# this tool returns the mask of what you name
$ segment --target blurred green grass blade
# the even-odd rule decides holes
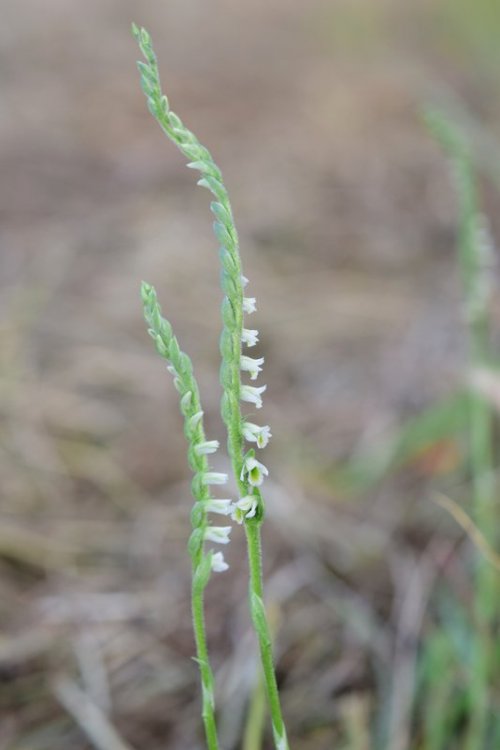
[[[392,439],[383,441],[371,450],[355,457],[344,466],[336,466],[328,472],[327,478],[331,484],[351,494],[362,493],[377,484],[389,473],[415,458],[424,450],[444,440],[455,437],[466,429],[468,418],[468,392],[460,391],[434,405],[422,413],[408,420],[400,429]]]
[[[259,675],[252,694],[245,726],[243,739],[242,750],[262,750],[263,735],[266,715],[266,705],[265,684],[263,678]]]

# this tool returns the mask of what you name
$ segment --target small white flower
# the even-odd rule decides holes
[[[202,480],[203,484],[208,485],[221,485],[226,483],[228,478],[228,474],[217,472],[206,472],[202,474]]]
[[[232,501],[229,499],[212,499],[204,502],[204,508],[206,512],[211,512],[220,514],[225,515],[229,515],[232,510]]]
[[[212,554],[211,567],[214,572],[222,572],[226,571],[230,566],[225,562],[224,558],[223,553],[219,551]]]
[[[219,441],[215,440],[210,440],[212,441],[207,441],[197,444],[194,448],[195,453],[199,456],[203,455],[212,454],[218,450],[219,446]]]
[[[265,448],[271,437],[270,427],[266,425],[261,427],[255,424],[248,422],[244,422],[242,429],[244,438],[249,442],[255,442],[259,448]]]
[[[262,401],[261,394],[265,391],[267,386],[258,387],[247,385],[242,385],[240,394],[241,400],[255,404],[256,408],[259,409],[262,407]]]
[[[243,288],[247,286],[249,282],[249,279],[243,275],[241,277],[241,281]]]
[[[240,367],[242,371],[246,371],[250,373],[251,380],[255,380],[258,376],[258,375],[262,370],[261,366],[264,362],[264,357],[257,359],[242,355],[240,361]]]
[[[246,518],[251,518],[255,516],[257,508],[257,499],[251,494],[240,499],[234,504],[231,516],[237,523],[242,524],[245,517]]]
[[[222,544],[228,544],[230,540],[229,537],[232,527],[230,526],[224,527],[208,526],[204,532],[204,537],[205,541],[209,541]]]
[[[256,298],[252,297],[244,297],[243,300],[243,311],[248,314],[250,314],[256,311]]]
[[[246,329],[242,329],[242,342],[249,347],[254,346],[258,341],[258,330]]]
[[[250,485],[257,487],[261,485],[264,479],[264,476],[268,476],[268,469],[261,463],[252,457],[246,457],[241,472],[240,478],[243,482],[246,477]]]

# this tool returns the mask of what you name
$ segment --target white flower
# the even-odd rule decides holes
[[[224,558],[223,553],[219,551],[212,554],[211,567],[214,572],[222,572],[228,569],[229,565],[225,562]]]
[[[270,427],[266,425],[261,427],[255,424],[248,422],[244,422],[242,429],[244,438],[249,442],[255,442],[259,448],[265,448],[271,437]]]
[[[203,506],[206,512],[211,512],[226,515],[230,515],[232,508],[232,501],[229,499],[211,499],[204,502]]]
[[[265,477],[269,473],[267,468],[253,457],[250,456],[245,458],[240,477],[243,482],[246,477],[250,485],[256,487],[261,485]]]
[[[242,385],[240,394],[241,400],[255,404],[256,408],[259,409],[262,407],[262,401],[261,394],[265,391],[267,386],[258,387],[247,385]]]
[[[204,472],[202,475],[202,480],[203,484],[208,485],[213,485],[211,484],[218,485],[224,484],[227,482],[228,476],[227,474],[218,472]]]
[[[250,314],[256,311],[256,298],[252,297],[244,297],[243,300],[243,311],[248,314]]]
[[[247,286],[249,282],[249,279],[243,275],[241,277],[241,281],[243,288]]]
[[[257,359],[242,355],[240,361],[240,367],[242,371],[248,371],[250,374],[250,378],[254,381],[258,376],[258,375],[262,370],[261,366],[264,362],[264,358],[259,358]]]
[[[249,347],[254,346],[258,341],[258,330],[244,329],[242,331],[242,342]]]
[[[231,531],[232,527],[230,526],[225,527],[207,526],[204,532],[204,537],[205,541],[209,541],[222,544],[228,544],[230,540],[229,539],[229,535]]]
[[[219,446],[219,441],[215,440],[210,440],[212,441],[207,441],[197,444],[194,448],[195,453],[199,456],[214,453],[218,450]]]
[[[240,524],[242,524],[245,517],[247,518],[251,518],[255,516],[257,508],[257,500],[253,495],[248,495],[238,500],[233,506],[233,510],[231,515],[232,519],[236,521]]]

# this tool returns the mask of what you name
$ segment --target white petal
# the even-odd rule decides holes
[[[247,402],[254,403],[257,409],[262,408],[262,401],[261,394],[266,390],[266,386],[256,387],[247,385],[243,385],[241,388],[240,396],[242,400]]]
[[[258,339],[259,334],[258,330],[250,329],[242,329],[242,342],[249,347],[253,346],[258,342],[259,338]]]
[[[250,442],[256,442],[258,447],[263,448],[268,444],[269,440],[272,436],[268,425],[260,426],[249,422],[245,422],[242,427],[243,437]]]
[[[205,541],[211,541],[216,543],[225,544],[229,543],[229,535],[231,531],[232,527],[231,526],[225,527],[221,527],[209,526],[205,529],[204,536]]]
[[[256,311],[256,298],[252,297],[244,297],[243,300],[243,311],[248,314],[250,314]]]
[[[204,502],[204,508],[206,512],[211,512],[220,514],[225,515],[230,515],[232,508],[232,501],[229,499],[212,499]]]
[[[224,557],[222,552],[215,552],[212,556],[211,566],[214,572],[223,572],[229,568],[229,565],[225,562]]]
[[[262,370],[262,366],[261,366],[264,362],[264,358],[253,358],[243,355],[242,355],[240,359],[240,367],[242,371],[246,371],[250,373],[251,380],[255,380],[258,376],[258,375]]]
[[[252,457],[249,457],[245,459],[241,473],[240,479],[244,482],[245,476],[251,486],[257,487],[261,485],[264,479],[269,473],[267,468],[263,464]]]
[[[219,443],[216,439],[211,441],[207,441],[197,444],[194,448],[195,453],[199,456],[203,455],[212,454],[218,450],[219,446]]]
[[[269,426],[265,425],[261,429],[257,437],[257,446],[262,449],[266,447],[271,437],[272,437]]]
[[[224,473],[214,472],[207,472],[202,475],[202,482],[207,485],[211,485],[214,484],[218,485],[227,483],[228,475]]]
[[[232,518],[240,524],[242,523],[244,518],[251,518],[256,515],[257,505],[257,499],[252,495],[247,495],[239,500],[234,504],[233,509]]]

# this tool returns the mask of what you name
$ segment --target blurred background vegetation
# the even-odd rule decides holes
[[[201,749],[198,685],[189,617],[189,475],[175,393],[146,336],[139,299],[140,279],[152,281],[185,350],[191,354],[202,386],[210,437],[224,438],[218,415],[218,267],[206,197],[147,113],[134,64],[138,54],[129,31],[133,19],[152,31],[171,105],[210,148],[227,179],[241,236],[244,265],[260,307],[257,316],[268,386],[264,415],[275,436],[266,453],[268,518],[264,536],[268,598],[275,625],[278,670],[292,747],[298,750],[493,750],[500,747],[500,701],[497,611],[488,634],[477,631],[473,565],[489,565],[455,517],[434,501],[441,492],[473,516],[469,463],[467,385],[471,380],[494,412],[500,405],[500,382],[494,371],[470,373],[457,256],[459,213],[448,164],[423,124],[421,110],[430,103],[447,112],[468,136],[480,178],[480,202],[498,238],[500,5],[492,0],[308,0],[239,0],[147,0],[3,1],[0,31],[0,219],[0,750]],[[227,750],[269,748],[269,736],[246,730],[249,703],[261,714],[255,648],[246,610],[243,535],[237,533],[228,550],[231,571],[210,584],[208,622],[217,675],[222,745]],[[486,728],[481,744],[472,745],[470,688],[477,637],[492,638]],[[500,310],[496,289],[489,309],[495,359]]]

